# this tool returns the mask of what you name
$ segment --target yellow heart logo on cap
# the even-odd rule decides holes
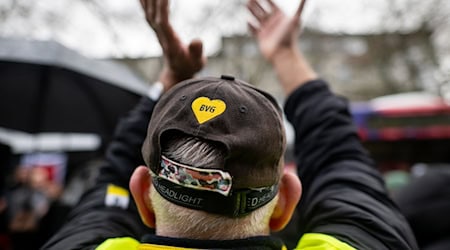
[[[191,107],[198,122],[201,124],[214,118],[222,114],[226,109],[226,103],[219,99],[212,100],[206,97],[197,97],[192,103]]]

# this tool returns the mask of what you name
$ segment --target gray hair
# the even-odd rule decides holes
[[[167,236],[185,237],[195,239],[238,239],[252,236],[270,234],[269,221],[278,197],[276,197],[270,202],[264,206],[243,217],[237,218],[232,218],[220,215],[213,214],[198,210],[191,209],[176,205],[164,199],[152,188],[151,197],[153,207],[156,217],[156,230],[157,234]],[[166,138],[165,143],[162,148],[162,153],[168,158],[181,163],[194,166],[213,166],[224,163],[225,149],[221,145],[194,137],[178,136],[174,136],[170,138]]]

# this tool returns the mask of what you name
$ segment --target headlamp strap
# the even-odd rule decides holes
[[[218,193],[202,190],[198,190],[182,186],[174,183],[166,179],[157,176],[153,176],[153,185],[160,195],[171,202],[181,206],[211,213],[224,215],[232,217],[240,217],[249,213],[263,206],[272,200],[276,195],[278,191],[278,185],[274,185],[270,187],[259,188],[255,189],[247,189],[233,190],[228,197]]]

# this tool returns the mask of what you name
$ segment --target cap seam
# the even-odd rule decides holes
[[[250,88],[254,90],[260,95],[268,101],[271,105],[270,106],[270,112],[274,115],[279,118],[276,127],[278,134],[283,135],[284,133],[283,129],[282,128],[282,117],[280,113],[280,112],[277,111],[277,108],[273,102],[257,89],[255,88]],[[279,145],[279,150],[283,155],[283,140],[284,136],[281,136],[278,141]]]

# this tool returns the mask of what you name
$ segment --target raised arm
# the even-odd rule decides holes
[[[101,167],[95,186],[85,193],[79,203],[73,210],[64,226],[46,244],[42,249],[93,249],[108,238],[123,237],[127,236],[139,239],[148,228],[143,225],[128,189],[129,181],[131,174],[136,167],[143,164],[141,153],[141,147],[146,135],[149,121],[157,100],[144,96],[134,109],[129,112],[119,123],[116,129],[113,141],[108,147],[105,158],[107,162]],[[177,83],[181,81],[192,77],[201,70],[206,60],[202,53],[202,43],[197,40],[186,46],[182,43],[173,29],[168,19],[168,1],[156,0],[140,1],[146,14],[146,19],[155,32],[163,50],[164,65],[158,79],[162,84],[162,92],[167,91]]]
[[[322,247],[327,245],[335,247],[331,249],[417,249],[414,237],[407,223],[394,204],[389,198],[381,176],[359,140],[348,109],[348,102],[344,99],[336,96],[329,89],[327,83],[319,79],[300,52],[297,42],[299,33],[299,19],[303,6],[300,4],[295,15],[291,17],[285,16],[273,2],[265,0],[270,9],[264,9],[264,5],[255,0],[250,0],[248,6],[256,21],[249,26],[258,42],[262,55],[272,64],[282,86],[288,96],[285,106],[286,116],[295,129],[295,156],[298,173],[303,185],[303,196],[297,209],[299,218],[292,222],[300,240],[299,249],[309,246]]]

